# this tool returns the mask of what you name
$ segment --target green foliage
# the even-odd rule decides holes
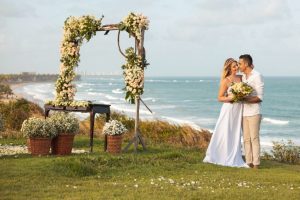
[[[95,139],[94,153],[79,154],[63,157],[59,156],[35,157],[28,155],[6,156],[0,157],[0,189],[1,199],[46,199],[173,199],[203,199],[207,200],[218,199],[226,200],[253,199],[263,199],[298,200],[300,193],[300,172],[299,165],[288,165],[274,161],[262,160],[260,170],[226,167],[203,163],[204,152],[200,152],[198,149],[176,148],[166,145],[149,145],[146,151],[140,151],[136,154],[130,151],[116,156],[103,152],[103,140]],[[76,136],[73,147],[88,150],[89,142],[89,136]],[[0,144],[13,142],[0,139]]]
[[[75,86],[72,82],[76,75],[74,70],[78,65],[80,61],[80,47],[85,39],[86,40],[89,41],[92,36],[96,35],[96,31],[101,27],[102,18],[98,19],[92,16],[88,16],[74,17],[71,16],[66,19],[64,25],[64,34],[63,39],[61,45],[61,59],[60,57],[61,65],[60,74],[55,84],[56,88],[56,104],[63,106],[71,105],[70,104],[74,99],[75,94],[76,90]]]
[[[41,115],[43,114],[43,110],[37,105],[27,101],[28,100],[22,99],[16,99],[18,100],[14,100],[7,102],[9,103],[0,102],[0,113],[2,113],[4,124],[5,129],[14,130],[20,130],[21,127],[24,120],[28,119],[31,116],[35,114]]]
[[[17,74],[0,74],[0,83],[2,82],[3,84],[8,83],[12,83],[29,82],[39,82],[50,81],[54,81],[57,79],[58,75],[59,74],[40,74],[24,72],[23,73]],[[78,80],[80,79],[80,75],[77,75],[75,79]]]
[[[77,118],[73,114],[61,112],[57,112],[53,114],[52,114],[50,118],[50,120],[58,131],[58,134],[74,134],[78,133],[79,129],[79,122]]]
[[[33,117],[24,121],[21,128],[21,131],[25,138],[52,138],[56,136],[57,136],[57,130],[56,128],[49,118],[47,120]]]
[[[282,142],[277,142],[273,141],[273,146],[271,152],[271,154],[266,152],[264,152],[263,157],[266,159],[271,160],[275,160],[280,162],[293,163],[291,164],[300,163],[300,147],[295,145],[291,140],[286,141],[288,142],[280,141]]]
[[[145,138],[147,142],[157,144],[165,143],[177,146],[185,146],[193,148],[204,149],[208,146],[211,137],[211,133],[206,130],[196,130],[188,126],[181,126],[168,123],[170,122],[156,120],[150,121],[140,121],[139,128],[143,137]],[[129,133],[125,135],[125,139],[131,138],[134,132],[135,119],[124,114],[116,112],[112,112],[111,118],[119,121],[128,129]],[[101,132],[105,122],[105,116],[101,115],[96,118],[96,125],[99,126],[97,131]]]
[[[129,35],[134,37],[138,40],[141,40],[142,33],[142,29],[148,29],[149,25],[149,21],[146,16],[141,15],[143,14],[137,14],[132,12],[125,18],[124,18],[122,22],[121,21],[118,28],[121,30],[124,30],[129,33]]]
[[[131,47],[127,49],[126,50],[126,64],[122,66],[124,79],[125,83],[125,88],[123,89],[127,92],[126,93],[125,99],[131,103],[132,104],[136,103],[135,102],[135,97],[143,94],[144,90],[143,91],[144,85],[144,68],[143,61],[144,63],[142,56],[137,55],[132,47]]]
[[[0,113],[0,132],[5,130],[4,127],[4,121],[2,116]]]
[[[94,175],[97,173],[95,164],[88,159],[86,158],[80,158],[78,159],[73,158],[69,159],[66,159],[56,160],[53,164],[51,168],[55,173],[62,176],[73,177],[81,177]]]
[[[5,96],[12,95],[13,94],[12,90],[9,85],[1,84],[0,85],[0,96],[3,95],[7,95]]]

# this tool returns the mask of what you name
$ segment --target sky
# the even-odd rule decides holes
[[[49,73],[59,73],[60,45],[64,20],[70,16],[93,15],[100,18],[104,14],[103,24],[119,23],[129,12],[142,13],[150,19],[150,26],[145,35],[145,44],[147,60],[150,64],[145,72],[147,76],[219,76],[225,60],[230,57],[237,59],[242,54],[252,54],[256,70],[267,76],[300,76],[300,1],[294,0],[160,0],[0,0],[0,73],[15,73],[26,72]],[[77,70],[81,73],[87,73],[122,74],[121,66],[125,61],[117,47],[117,32],[112,32],[105,36],[101,31],[87,43],[84,43],[81,49],[81,61]],[[133,41],[126,32],[122,32],[121,45],[123,50],[133,45]]]

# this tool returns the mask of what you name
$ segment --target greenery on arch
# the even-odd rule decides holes
[[[96,32],[102,28],[101,24],[103,17],[98,19],[93,16],[86,15],[88,16],[72,17],[67,18],[64,24],[64,32],[60,50],[61,56],[60,74],[56,82],[55,87],[56,91],[55,100],[46,102],[50,105],[59,106],[88,107],[89,102],[85,101],[75,101],[74,98],[76,91],[76,87],[72,82],[76,76],[75,69],[78,65],[80,61],[80,48],[84,41],[89,41],[96,33]],[[143,94],[144,82],[144,68],[147,64],[145,59],[135,53],[134,49],[131,47],[127,49],[125,54],[126,58],[126,63],[122,66],[125,83],[125,88],[126,92],[125,99],[134,104],[135,97]],[[131,13],[121,21],[118,25],[119,30],[125,30],[138,41],[141,41],[142,31],[148,29],[149,21],[146,17],[141,14]]]

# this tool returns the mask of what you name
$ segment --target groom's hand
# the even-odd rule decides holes
[[[250,103],[258,103],[262,102],[260,98],[256,96],[247,96],[249,97],[244,97],[243,100],[243,102]]]

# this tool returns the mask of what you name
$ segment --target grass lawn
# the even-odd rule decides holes
[[[164,145],[158,145],[148,146],[147,151],[136,153],[130,152],[115,156],[103,152],[103,142],[95,138],[94,153],[74,155],[62,157],[51,156],[41,157],[34,157],[30,155],[4,156],[0,158],[0,199],[102,199],[236,199],[300,199],[300,165],[289,165],[271,161],[263,160],[260,170],[232,168],[201,163],[205,153],[195,149],[177,148]],[[85,136],[76,136],[74,147],[88,150],[89,139]],[[25,144],[25,140],[0,139],[0,144]]]

